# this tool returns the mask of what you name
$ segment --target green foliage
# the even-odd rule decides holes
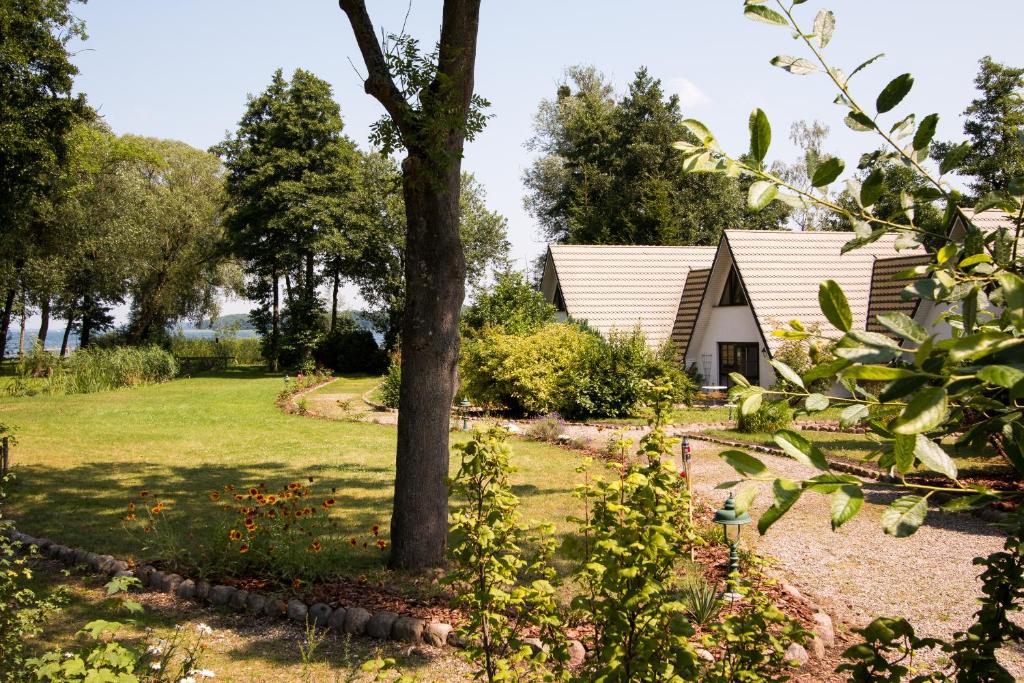
[[[43,386],[44,392],[56,394],[81,394],[158,383],[173,379],[178,371],[177,363],[169,352],[157,346],[143,347],[120,347],[80,349],[69,356],[49,365]],[[33,361],[21,367],[25,377],[32,377],[42,363],[38,361]]]
[[[740,581],[736,591],[743,596],[742,602],[732,602],[725,610],[725,618],[710,625],[703,637],[705,647],[719,650],[720,654],[699,679],[711,683],[764,683],[789,680],[785,653],[790,643],[806,644],[811,634],[780,610],[755,582],[764,580],[755,568],[747,572],[755,578]]]
[[[488,329],[512,335],[527,335],[535,333],[544,325],[554,321],[555,308],[546,302],[542,294],[527,282],[521,273],[509,271],[501,274],[492,288],[479,294],[474,302],[463,315],[462,323],[468,334],[481,333]]]
[[[257,365],[263,363],[262,344],[261,339],[253,338],[240,338],[229,334],[219,335],[215,338],[193,337],[187,337],[183,334],[177,334],[170,339],[170,351],[176,357],[217,357],[229,359],[235,365]]]
[[[532,440],[553,443],[557,442],[559,438],[564,432],[565,427],[564,423],[557,414],[550,414],[531,423],[525,432],[525,437]]]
[[[689,520],[690,497],[684,482],[672,465],[672,448],[678,440],[666,437],[662,425],[670,407],[671,387],[663,383],[649,386],[652,407],[651,430],[639,443],[644,462],[610,462],[611,478],[591,480],[577,492],[588,506],[580,531],[586,542],[575,578],[583,590],[573,601],[573,608],[586,614],[595,629],[591,644],[595,655],[584,664],[587,674],[606,681],[669,680],[697,680],[698,661],[690,639],[695,633],[685,616],[685,605],[679,598],[680,580],[676,568],[677,562],[697,540]]]
[[[399,355],[394,355],[390,362],[379,392],[380,400],[383,405],[388,408],[395,409],[399,408],[401,379],[401,361]]]
[[[754,412],[744,413],[741,409],[737,419],[737,427],[739,431],[746,433],[772,433],[788,427],[792,424],[794,413],[786,400],[764,401]]]
[[[554,579],[556,574],[550,563],[555,547],[552,525],[545,525],[538,530],[539,538],[530,539],[518,515],[518,498],[512,493],[507,432],[495,426],[485,431],[474,431],[471,440],[454,446],[460,457],[460,469],[448,487],[458,506],[450,515],[451,557],[455,566],[446,580],[457,592],[456,604],[465,610],[467,621],[457,631],[467,646],[464,651],[468,659],[480,667],[476,675],[489,681],[515,681],[561,677],[568,659],[565,643],[561,641],[561,622],[556,609]],[[549,651],[535,654],[525,639],[531,630],[536,630],[543,641],[551,644]],[[549,660],[554,664],[554,674],[549,674],[540,667]],[[528,541],[537,549],[532,558],[524,555]]]
[[[691,577],[682,583],[680,590],[680,598],[686,613],[696,627],[703,628],[713,623],[722,609],[718,588],[714,585],[699,577]]]
[[[45,597],[38,594],[26,584],[32,579],[31,560],[37,555],[35,547],[25,547],[22,543],[10,540],[7,535],[11,525],[0,516],[0,604],[4,605],[0,612],[0,683],[15,683],[26,680],[27,653],[28,641],[39,633],[47,620],[59,610],[64,601],[63,593],[58,593]],[[6,491],[13,479],[13,475],[5,474],[0,478],[0,513],[2,513]]]
[[[535,119],[535,134],[528,146],[540,155],[523,178],[528,189],[527,206],[549,241],[584,244],[716,244],[724,228],[742,225],[749,227],[780,227],[788,209],[777,205],[759,213],[747,209],[745,204],[748,188],[741,179],[685,174],[680,153],[669,146],[675,140],[693,141],[685,131],[677,95],[666,95],[660,80],[652,77],[644,67],[638,70],[625,95],[616,99],[612,86],[594,67],[578,66],[569,69],[554,98],[541,101]],[[751,146],[756,153],[767,139]],[[755,121],[755,130],[762,133],[765,129]]]
[[[629,333],[613,332],[608,339],[570,323],[554,323],[543,326],[535,333],[523,336],[503,334],[490,330],[480,336],[465,340],[460,368],[466,394],[477,404],[504,407],[517,414],[544,414],[554,412],[573,418],[596,416],[628,416],[637,414],[646,381],[661,378],[671,379],[675,401],[689,400],[695,392],[695,386],[672,359],[670,350],[651,351],[639,329]]]
[[[387,362],[387,356],[379,347],[370,330],[361,329],[351,316],[338,317],[335,329],[325,334],[314,354],[314,358],[318,365],[345,374],[354,373],[379,374],[385,370]]]

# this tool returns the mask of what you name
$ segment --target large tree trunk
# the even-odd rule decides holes
[[[24,357],[25,349],[26,328],[28,308],[28,302],[27,291],[22,282],[22,292],[21,309],[19,333],[19,344],[18,355],[19,359]]]
[[[2,347],[0,347],[0,363],[2,363],[6,353],[7,337],[9,332],[14,303],[17,292],[16,288],[12,288],[7,290],[4,301],[4,305],[2,313],[2,318],[0,318],[0,343],[2,343]]]
[[[41,348],[45,349],[46,341],[50,320],[51,298],[49,294],[44,294],[40,303],[40,314],[41,318],[38,339]]]
[[[88,295],[84,295],[82,303],[82,316],[80,330],[79,348],[84,349],[88,348],[91,342],[93,307],[92,297]]]
[[[273,297],[272,323],[271,340],[271,350],[270,359],[271,371],[277,372],[279,368],[280,326],[280,312],[279,275],[276,269],[272,275]]]
[[[400,392],[395,487],[391,533],[392,543],[391,564],[398,568],[421,568],[441,565],[444,561],[448,530],[449,426],[459,352],[459,317],[464,298],[465,264],[459,233],[459,206],[460,170],[457,162],[439,182],[423,159],[411,154],[403,164],[403,186],[407,217],[406,278],[406,303],[403,322],[401,365],[403,379]]]

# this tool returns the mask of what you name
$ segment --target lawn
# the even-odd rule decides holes
[[[121,522],[127,503],[144,490],[168,504],[170,513],[194,535],[208,530],[213,509],[208,494],[228,484],[243,486],[264,482],[273,487],[312,476],[321,492],[336,487],[338,504],[333,508],[341,536],[364,535],[377,523],[386,539],[390,513],[395,441],[395,427],[360,422],[319,420],[284,413],[275,406],[275,397],[283,385],[283,376],[267,374],[256,368],[236,368],[147,387],[83,395],[0,398],[0,421],[15,427],[19,442],[12,455],[18,479],[13,487],[8,512],[25,532],[116,556],[149,559],[142,537],[125,533]],[[571,529],[564,516],[577,512],[577,502],[571,495],[576,479],[577,458],[570,452],[544,443],[514,442],[515,487],[527,518],[555,522],[563,535]],[[340,571],[349,575],[382,569],[384,557],[379,550],[357,548],[348,553]],[[372,386],[372,378],[341,379],[330,390],[358,394]],[[453,457],[452,474],[458,466]]]

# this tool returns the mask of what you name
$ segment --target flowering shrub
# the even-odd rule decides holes
[[[217,513],[209,516],[205,533],[197,538],[172,514],[166,501],[150,500],[148,492],[140,492],[140,503],[130,502],[123,522],[130,530],[141,530],[146,548],[160,559],[200,576],[243,576],[294,584],[321,579],[330,574],[337,564],[339,554],[360,546],[383,551],[388,547],[377,524],[359,536],[343,535],[335,518],[330,514],[337,501],[335,488],[325,495],[315,494],[311,477],[305,482],[294,481],[272,490],[265,482],[242,488],[229,484],[206,495]]]
[[[278,403],[283,404],[296,395],[302,392],[324,383],[331,379],[331,373],[317,369],[309,373],[299,373],[293,377],[286,376],[284,386],[278,396]]]

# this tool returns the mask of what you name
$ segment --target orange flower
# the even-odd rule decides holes
[[[295,578],[292,582],[292,587],[295,589],[299,589],[297,588],[301,587],[302,583],[301,579]]]
[[[259,490],[255,487],[251,487],[248,492],[250,496],[256,497],[259,493]]]
[[[239,549],[239,552],[242,554],[247,553],[249,550],[249,545],[247,544],[242,544]]]
[[[133,513],[129,513],[125,516],[124,520],[127,521],[131,521],[136,519],[136,515]]]
[[[163,508],[160,504],[158,504],[149,509],[152,514],[159,514],[162,512]]]
[[[354,547],[357,545],[357,539],[354,537],[353,537],[349,539],[349,543]]]
[[[271,505],[273,505],[277,503],[277,496],[276,496],[272,494],[266,497],[266,502]]]
[[[382,550],[386,548],[386,542],[382,539],[378,539],[376,543],[377,547]]]
[[[152,526],[147,526],[143,529],[145,533],[150,533],[152,530]]]
[[[292,482],[288,484],[288,489],[293,491],[297,489],[301,488],[301,484],[298,482]]]
[[[224,491],[229,492],[236,490],[235,489],[234,485],[230,484],[228,484],[224,486]]]
[[[328,498],[324,500],[322,504],[325,509],[328,508],[332,507],[336,502],[334,498]]]
[[[141,491],[140,490],[139,496],[142,497],[147,497],[149,494],[149,492],[145,490]]]
[[[135,510],[135,506],[136,507],[134,502],[129,502],[128,505],[128,509],[131,513],[132,512]]]
[[[241,533],[237,530],[232,529],[229,533],[229,540],[236,541],[241,539]]]
[[[370,529],[374,536],[375,536],[379,535],[380,529],[379,525],[375,525]]]
[[[258,504],[262,505],[266,502],[266,498],[263,494],[259,494],[255,498]]]
[[[311,507],[306,506],[308,507],[303,508],[302,513],[302,514],[306,516],[311,515],[315,512],[314,511]]]
[[[240,501],[244,500],[244,498],[246,497],[241,494],[236,494],[235,493],[234,498],[236,501]]]
[[[210,493],[210,500],[215,502],[219,500],[221,496],[221,495],[219,491],[214,491]]]
[[[321,543],[318,541],[314,541],[309,547],[309,551],[314,552],[320,552],[321,548]]]

